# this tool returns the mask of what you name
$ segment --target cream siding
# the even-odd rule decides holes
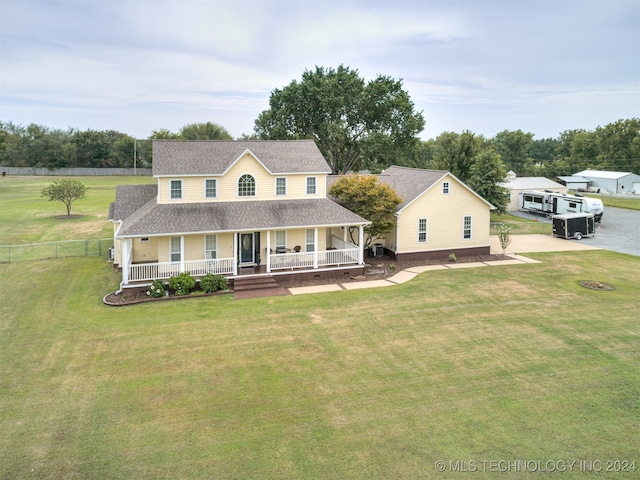
[[[158,260],[158,241],[157,237],[144,237],[140,238],[136,238],[132,239],[132,246],[133,254],[132,259],[133,263],[141,263],[154,262]],[[142,241],[142,238],[148,238],[148,241]]]
[[[251,155],[247,153],[242,157],[222,176],[218,177],[206,176],[184,177],[162,177],[158,179],[159,203],[192,203],[226,201],[243,201],[311,198],[322,198],[326,196],[326,174],[298,174],[284,175],[280,174],[272,175]],[[243,174],[250,174],[254,177],[256,184],[256,196],[238,197],[238,181]],[[182,200],[170,199],[170,180],[182,180]],[[217,178],[217,198],[205,198],[205,180],[207,179]],[[287,177],[287,194],[283,196],[275,196],[275,177]],[[317,178],[315,195],[306,195],[306,179],[309,175]]]
[[[451,177],[445,177],[444,181],[448,181],[450,186],[449,194],[442,194],[442,180],[410,205],[403,210],[398,220],[397,228],[399,232],[397,252],[402,253],[437,250],[467,248],[489,245],[490,225],[490,207],[465,187]],[[418,222],[419,218],[426,218],[428,222],[427,243],[418,242]],[[472,239],[463,239],[463,218],[469,214],[472,218]],[[388,248],[394,239],[393,235],[388,235],[385,243]]]

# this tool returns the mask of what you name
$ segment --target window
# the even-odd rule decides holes
[[[445,194],[449,194],[450,187],[450,183],[448,182],[443,182],[442,187],[442,193]]]
[[[306,230],[305,241],[305,251],[307,252],[311,252],[315,251],[315,233],[314,229],[308,229]]]
[[[427,219],[425,218],[422,218],[418,219],[418,242],[421,243],[426,243],[427,241]]]
[[[307,177],[306,180],[306,193],[309,195],[315,195],[316,193],[316,177]]]
[[[171,180],[170,183],[170,198],[173,199],[182,199],[182,180]]]
[[[256,185],[255,180],[253,176],[249,174],[246,174],[241,176],[238,182],[238,196],[242,197],[249,196],[255,196]]]
[[[286,232],[284,231],[276,231],[275,234],[275,244],[276,250],[286,248]]]
[[[217,259],[217,235],[205,235],[205,259]]]
[[[206,179],[205,182],[205,198],[216,198],[217,196],[217,180],[215,179]]]
[[[472,236],[472,217],[470,216],[464,216],[463,225],[463,239],[470,239]]]
[[[287,187],[286,177],[277,177],[276,180],[276,195],[278,196],[282,196],[286,195],[286,185]]]
[[[170,242],[170,252],[171,262],[181,262],[181,237],[171,237]]]

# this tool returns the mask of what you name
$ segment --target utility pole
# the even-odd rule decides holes
[[[134,176],[136,176],[137,157],[137,139],[134,138]]]

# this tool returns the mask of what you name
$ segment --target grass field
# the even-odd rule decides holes
[[[0,245],[14,245],[63,240],[106,238],[113,236],[113,228],[111,223],[107,221],[109,204],[115,200],[116,185],[155,183],[155,179],[149,176],[97,177],[75,177],[89,188],[85,199],[78,200],[72,204],[71,215],[82,215],[83,218],[60,220],[54,217],[67,214],[64,203],[52,201],[41,195],[41,190],[59,177],[50,177],[7,176],[0,179]]]
[[[428,272],[403,285],[377,289],[235,301],[230,296],[201,298],[116,308],[102,305],[101,296],[116,289],[120,278],[101,257],[0,264],[0,478],[78,479],[305,478],[329,479],[506,478],[583,478],[580,465],[592,466],[605,478],[637,478],[640,465],[640,327],[638,323],[640,258],[601,250],[576,253],[532,254],[539,264]],[[597,280],[615,285],[612,292],[586,290],[578,285],[579,280]],[[542,463],[536,474],[507,466],[517,461]],[[477,472],[461,474],[473,460]],[[565,471],[549,472],[554,465],[565,465]],[[444,461],[444,472],[437,472],[438,460]]]
[[[532,215],[531,219],[527,219],[507,214],[501,214],[491,213],[491,226],[490,235],[498,235],[498,225],[501,223],[508,225],[511,229],[510,233],[514,235],[529,234],[552,234],[552,227],[551,223],[541,221]]]

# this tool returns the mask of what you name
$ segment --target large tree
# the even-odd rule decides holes
[[[337,199],[343,206],[373,223],[363,228],[366,235],[364,247],[366,248],[375,240],[390,232],[395,225],[396,219],[395,214],[398,206],[403,200],[392,187],[378,180],[377,176],[369,175],[357,175],[352,174],[341,177],[332,184],[328,193]]]
[[[470,169],[470,173],[468,181],[470,187],[481,196],[496,207],[499,213],[506,213],[509,203],[508,196],[508,189],[499,184],[506,181],[506,171],[499,154],[494,149],[485,149],[477,155],[473,164]]]
[[[531,133],[525,133],[520,130],[514,131],[505,130],[496,134],[493,139],[493,143],[497,151],[500,155],[507,169],[513,170],[519,176],[523,176],[528,174],[532,170],[533,164],[529,154],[529,150],[532,144],[534,135]]]
[[[470,174],[470,170],[475,161],[476,157],[483,147],[485,141],[482,136],[477,136],[473,133],[469,131],[465,131],[460,134],[452,132],[444,132],[435,139],[433,157],[430,162],[431,168],[449,171],[464,182],[468,182]]]
[[[414,105],[407,92],[402,89],[402,82],[381,75],[366,84],[357,71],[341,65],[337,69],[317,67],[314,71],[305,70],[300,82],[294,80],[285,88],[272,90],[269,103],[270,108],[262,112],[256,120],[254,129],[259,139],[314,139],[330,165],[334,174],[372,167],[377,171],[393,163],[402,164],[405,158],[412,158],[420,144],[416,135],[423,130],[425,122],[421,112],[414,112]]]
[[[233,138],[225,128],[217,124],[210,122],[198,123],[188,124],[182,127],[180,131],[180,137],[186,140],[232,140]]]

